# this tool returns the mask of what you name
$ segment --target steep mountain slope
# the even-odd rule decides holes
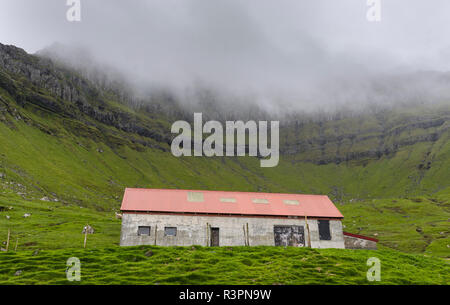
[[[424,197],[431,222],[442,221],[430,238],[448,240],[448,230],[443,229],[449,216],[450,180],[450,103],[416,106],[330,120],[306,120],[294,117],[282,123],[280,164],[274,168],[261,168],[257,158],[199,158],[189,157],[175,158],[170,152],[170,125],[177,119],[189,119],[192,115],[168,100],[162,100],[158,103],[130,107],[126,98],[83,77],[79,73],[41,57],[30,55],[17,47],[0,45],[0,183],[2,190],[0,206],[8,206],[11,200],[27,207],[28,202],[46,204],[47,199],[63,205],[76,205],[102,211],[118,210],[124,187],[153,187],[308,193],[324,193],[340,204],[349,220],[348,226],[353,226],[352,216],[362,215],[355,204],[364,210],[364,202],[369,204],[374,197],[384,201],[381,205],[386,211],[389,198],[406,197]],[[366,226],[366,220],[357,218],[358,222],[353,227],[359,232],[372,234],[383,229],[381,225],[373,229]],[[411,251],[423,251],[428,245],[421,242]],[[395,234],[386,244],[393,246],[401,234]],[[0,219],[0,227],[5,228],[9,225],[2,215]],[[428,215],[413,214],[415,220]],[[440,242],[440,251],[446,247],[446,242]],[[394,218],[387,221],[399,222]]]

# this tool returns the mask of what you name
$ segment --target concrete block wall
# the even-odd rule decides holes
[[[207,229],[207,223],[210,227],[219,228],[220,242],[220,246],[245,246],[245,241],[243,226],[248,224],[250,246],[266,245],[269,246],[274,246],[274,226],[279,225],[295,225],[304,226],[305,238],[305,244],[307,245],[308,235],[304,219],[284,218],[248,217],[236,217],[176,215],[123,213],[120,246],[151,245],[155,245],[155,227],[156,229],[156,245],[165,246],[185,246],[198,245],[205,246],[209,245]],[[344,238],[342,230],[342,224],[340,220],[330,220],[330,224],[331,240],[319,240],[318,224],[317,220],[312,219],[308,219],[311,237],[311,246],[315,248],[344,248]],[[138,226],[151,226],[151,231],[150,236],[138,236]],[[164,227],[177,227],[177,232],[176,236],[165,236],[164,231]]]

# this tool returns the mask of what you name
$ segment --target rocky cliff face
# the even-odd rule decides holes
[[[118,97],[98,89],[88,80],[82,77],[72,70],[56,64],[49,59],[28,54],[23,50],[13,46],[7,46],[0,44],[0,86],[12,96],[21,106],[30,103],[38,107],[63,116],[73,118],[91,125],[103,124],[159,142],[168,143],[170,139],[168,134],[160,126],[156,126],[152,121],[138,115],[131,109],[126,109],[113,105],[117,103]],[[139,140],[145,145],[146,140]]]
[[[25,107],[32,106],[41,111],[45,111],[80,122],[77,126],[86,125],[95,128],[100,132],[117,136],[115,130],[126,133],[123,137],[138,145],[154,147],[167,150],[171,142],[170,125],[177,117],[171,117],[163,110],[147,105],[138,108],[132,107],[114,90],[109,90],[104,86],[100,87],[73,70],[44,57],[30,55],[20,48],[0,44],[0,87],[16,101],[19,107],[12,107],[5,97],[1,99],[3,111],[7,111],[16,117],[22,117],[20,107]],[[423,142],[432,144],[440,140],[449,138],[450,114],[450,102],[430,108],[418,106],[413,109],[397,109],[367,114],[362,114],[357,117],[326,120],[305,121],[301,118],[290,118],[288,123],[281,121],[280,141],[281,153],[297,160],[322,164],[347,162],[357,160],[376,159],[394,154],[401,148]],[[176,109],[176,113],[186,118],[193,117],[188,113],[183,113],[183,109]],[[171,105],[172,110],[177,107]],[[67,128],[73,128],[74,124]]]
[[[71,102],[84,104],[88,102],[85,93],[92,91],[89,84],[84,80],[78,77],[73,73],[56,68],[50,60],[30,55],[23,50],[13,46],[7,46],[0,44],[0,67],[6,72],[13,75],[25,78],[29,85],[44,89],[50,93],[55,98]],[[13,94],[17,92],[9,92]]]
[[[363,115],[359,118],[354,120],[339,120],[328,122],[310,123],[306,131],[296,125],[290,125],[284,133],[284,144],[282,148],[283,153],[287,155],[296,155],[299,160],[308,161],[320,164],[348,162],[354,160],[378,159],[384,156],[393,155],[402,148],[420,143],[427,143],[431,145],[441,140],[449,139],[450,117],[450,106],[443,105],[435,108],[419,107],[410,113],[403,113],[400,109],[387,113],[379,113],[375,115]]]

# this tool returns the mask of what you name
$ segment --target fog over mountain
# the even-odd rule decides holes
[[[125,80],[141,95],[162,88],[171,92],[183,103],[196,105],[199,98],[198,92],[208,89],[217,100],[226,104],[254,103],[271,112],[338,110],[399,103],[418,103],[450,100],[450,29],[448,22],[450,15],[450,2],[446,0],[423,1],[419,0],[381,0],[381,22],[369,22],[366,17],[368,7],[365,0],[278,0],[221,1],[217,0],[140,0],[130,1],[112,0],[82,1],[82,21],[70,23],[66,19],[66,1],[46,0],[37,1],[15,0],[0,0],[0,42],[19,46],[31,53],[46,49],[38,54],[57,57],[85,70],[102,71],[116,80]]]

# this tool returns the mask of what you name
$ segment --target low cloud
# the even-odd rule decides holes
[[[82,22],[70,23],[65,20],[65,1],[46,0],[42,1],[2,0],[3,9],[0,15],[0,42],[16,44],[32,53],[58,42],[76,49],[86,49],[93,63],[110,67],[112,71],[116,71],[141,92],[156,88],[164,88],[171,91],[183,102],[196,103],[199,88],[206,88],[220,96],[220,100],[254,103],[274,112],[297,110],[339,109],[344,105],[352,107],[376,103],[387,105],[400,102],[441,100],[449,97],[448,76],[444,72],[450,69],[450,30],[447,26],[450,13],[450,3],[445,0],[437,0],[432,2],[405,0],[390,1],[382,0],[382,22],[368,22],[366,18],[367,6],[364,0],[319,0],[311,1],[289,0],[251,0],[247,1],[193,0],[136,1],[104,0],[90,1],[82,0]],[[60,58],[71,59],[72,64],[89,66],[72,52],[59,52]]]

